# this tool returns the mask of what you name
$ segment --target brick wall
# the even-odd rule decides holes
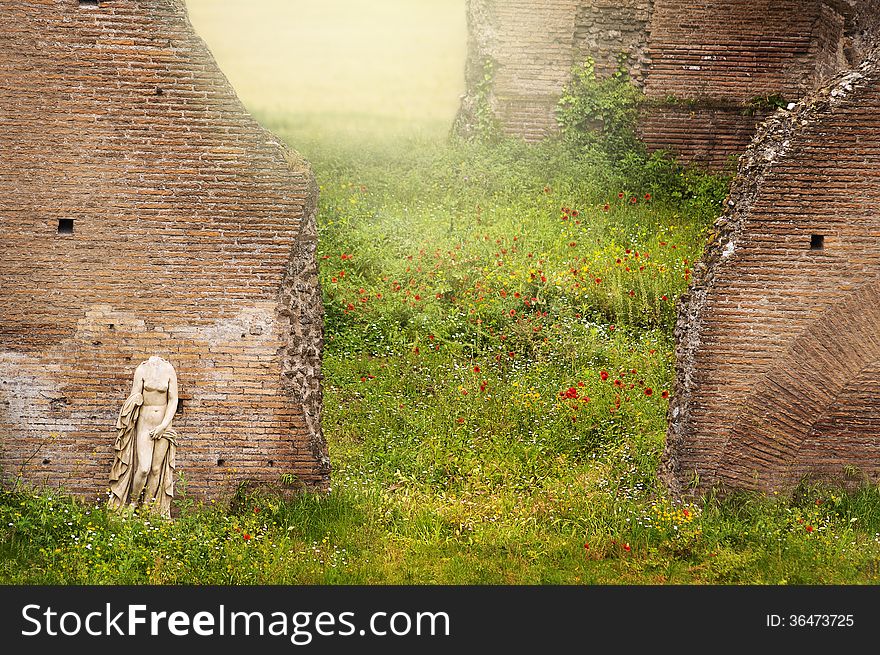
[[[468,0],[469,49],[466,76],[468,90],[457,121],[458,130],[468,133],[476,121],[477,103],[485,101],[505,133],[522,137],[529,141],[537,141],[556,130],[555,107],[574,64],[582,62],[589,56],[595,58],[597,73],[608,74],[617,69],[619,54],[628,54],[627,65],[636,79],[640,79],[646,61],[644,54],[647,38],[645,29],[650,13],[651,0],[545,0],[539,4],[528,0]],[[486,61],[491,62],[492,79],[484,99],[478,89],[484,79]]]
[[[829,88],[766,123],[742,160],[725,215],[719,219],[709,250],[694,271],[694,283],[681,303],[677,332],[677,374],[664,467],[666,480],[676,492],[717,486],[770,490],[790,488],[806,475],[852,483],[880,479],[880,403],[875,390],[880,381],[880,247],[878,243],[880,191],[880,61],[875,55]]]
[[[456,126],[465,135],[474,130],[481,101],[505,132],[535,142],[556,130],[554,110],[573,65],[592,55],[598,75],[608,75],[616,70],[619,53],[627,53],[629,73],[646,95],[639,132],[650,148],[670,150],[682,160],[712,169],[723,169],[746,149],[758,123],[771,113],[772,103],[796,101],[864,58],[866,26],[877,23],[880,10],[877,0],[549,0],[539,3],[516,0],[468,0],[469,38],[468,88]],[[487,86],[484,81],[484,62],[493,62],[494,78]]]
[[[250,118],[188,21],[182,0],[101,0],[99,6],[80,5],[79,0],[0,0],[0,227],[3,231],[0,270],[0,462],[4,477],[62,486],[74,493],[94,496],[106,493],[116,415],[130,389],[134,367],[153,353],[167,358],[177,369],[182,403],[174,424],[179,433],[178,467],[194,497],[222,496],[244,479],[277,484],[282,473],[293,473],[307,486],[324,487],[330,471],[320,428],[321,306],[314,259],[316,189],[309,167]],[[73,220],[73,234],[59,234],[60,220]]]
[[[742,154],[754,134],[757,123],[767,115],[765,99],[775,96],[787,104],[824,85],[832,76],[850,66],[844,53],[845,16],[821,0],[750,0],[744,3],[727,0],[655,0],[650,29],[650,65],[645,86],[646,102],[641,129],[642,137],[651,148],[669,149],[684,160],[715,169],[724,168],[732,155]]]

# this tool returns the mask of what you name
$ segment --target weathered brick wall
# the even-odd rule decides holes
[[[182,0],[101,0],[100,5],[82,5],[76,0],[0,0],[0,225],[3,249],[0,268],[0,460],[3,476],[61,486],[74,493],[95,496],[106,492],[116,416],[130,389],[135,365],[154,353],[165,357],[177,368],[182,405],[173,423],[180,434],[177,465],[194,497],[223,495],[244,479],[277,484],[282,473],[293,473],[307,486],[324,487],[330,470],[320,427],[321,305],[314,258],[316,188],[309,167],[249,117],[188,20]],[[58,233],[61,219],[73,220],[73,234]]]
[[[592,55],[599,75],[610,75],[617,67],[618,54],[627,53],[630,75],[647,95],[638,132],[651,149],[669,149],[682,160],[713,169],[725,168],[745,150],[759,123],[771,113],[774,103],[795,101],[864,58],[868,26],[880,22],[879,0],[557,0],[536,3],[520,0],[468,0],[469,36],[468,91],[456,124],[458,130],[467,134],[487,115],[495,118],[505,132],[534,142],[556,130],[554,110],[573,65]],[[492,62],[492,80],[485,81],[486,62]]]
[[[597,73],[605,75],[617,70],[619,54],[624,53],[628,56],[627,65],[635,79],[640,80],[646,62],[644,52],[647,40],[646,26],[650,15],[651,0],[545,0],[539,4],[528,0],[468,0],[469,49],[466,74],[467,90],[457,122],[457,129],[466,133],[479,121],[478,114],[485,109],[497,119],[503,131],[535,142],[556,130],[555,107],[575,63],[580,63],[590,56],[595,60]],[[489,84],[484,80],[487,70],[491,76]]]
[[[844,52],[845,16],[821,0],[749,0],[743,3],[726,0],[655,0],[650,29],[650,68],[647,75],[641,134],[648,147],[669,149],[684,160],[720,169],[745,150],[759,122],[768,115],[766,98],[775,97],[789,103],[818,88],[839,71],[850,68]]]
[[[773,490],[790,488],[806,475],[853,483],[880,478],[880,399],[875,392],[880,380],[880,214],[880,59],[875,55],[827,89],[768,121],[743,157],[724,216],[720,218],[708,252],[694,270],[693,285],[681,302],[677,332],[677,377],[664,462],[664,476],[674,492],[703,491],[714,486]]]

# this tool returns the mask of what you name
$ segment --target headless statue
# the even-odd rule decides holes
[[[110,474],[110,506],[117,509],[146,506],[164,517],[170,517],[170,507],[174,492],[174,476],[177,434],[170,425],[178,406],[177,376],[174,367],[162,357],[152,356],[136,368],[131,392],[122,407],[116,425],[117,434],[114,446],[114,460]]]

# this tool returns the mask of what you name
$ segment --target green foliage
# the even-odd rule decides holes
[[[578,148],[588,148],[597,144],[609,155],[615,159],[640,149],[640,144],[636,136],[636,124],[638,117],[638,108],[642,94],[630,80],[623,56],[617,69],[610,77],[597,78],[593,59],[589,58],[581,64],[572,68],[572,80],[564,87],[562,96],[557,105],[556,115],[562,134]]]
[[[786,107],[788,103],[780,94],[772,94],[771,95],[757,96],[752,98],[747,102],[743,112],[746,115],[754,115],[758,113],[772,112],[776,109]]]
[[[498,139],[500,135],[500,126],[492,108],[490,98],[495,76],[495,62],[490,58],[485,58],[482,67],[482,75],[473,88],[473,109],[474,133],[477,138],[487,141],[493,141]]]

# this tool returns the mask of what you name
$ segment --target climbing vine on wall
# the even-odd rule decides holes
[[[609,77],[597,78],[594,61],[590,58],[573,68],[571,81],[564,88],[556,110],[556,118],[563,136],[577,145],[586,147],[598,145],[616,158],[640,148],[640,143],[636,135],[636,127],[639,103],[642,99],[642,93],[632,82],[625,64],[625,55],[621,55],[616,72]]]

